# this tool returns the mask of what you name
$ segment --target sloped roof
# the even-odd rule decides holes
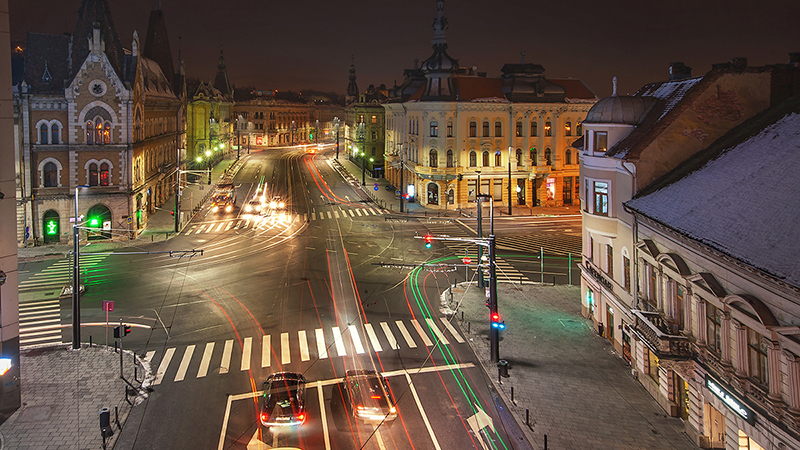
[[[144,45],[143,56],[157,62],[168,81],[172,84],[175,73],[165,20],[163,13],[160,9],[154,9],[151,11]]]
[[[112,20],[108,0],[83,0],[78,13],[78,18],[72,36],[72,44],[70,75],[70,81],[72,80],[89,54],[89,40],[93,35],[94,23],[98,24],[101,36],[105,43],[105,52],[113,68],[121,79],[126,79],[123,73],[123,67],[125,54]]]
[[[580,79],[570,78],[548,78],[549,81],[565,88],[567,100],[588,100],[593,101],[598,99],[597,95]]]
[[[178,100],[173,91],[171,81],[165,75],[157,62],[145,57],[141,57],[144,92],[146,99],[161,99]]]
[[[505,96],[502,90],[503,80],[499,78],[471,77],[464,77],[456,76],[454,79],[454,87],[459,101],[477,101],[494,99],[502,101],[507,101]]]
[[[800,191],[800,114],[800,97],[794,97],[774,108],[769,109],[736,127],[710,146],[674,170],[654,182],[625,204],[630,208],[665,225],[694,240],[797,287],[800,287],[800,228],[796,225],[800,217],[800,197],[794,194]]]
[[[62,35],[51,35],[28,32],[26,36],[24,71],[24,81],[29,85],[31,93],[64,95],[64,85],[65,79],[69,78],[69,65],[66,56],[69,51],[69,37]],[[50,76],[50,82],[44,81],[45,68]]]

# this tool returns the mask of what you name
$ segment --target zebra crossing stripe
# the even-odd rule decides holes
[[[205,348],[197,374],[197,378],[202,378],[206,376],[210,365],[211,358],[215,344],[214,342],[208,342],[205,347]]]
[[[316,217],[316,212],[312,212],[311,215],[311,220],[317,220]]]
[[[271,339],[270,335],[264,335],[262,338],[262,368],[270,367],[271,349],[271,342],[270,344]]]
[[[250,369],[250,364],[252,345],[252,337],[246,337],[243,342],[242,358],[241,365],[241,371],[245,371]]]
[[[335,218],[338,219],[339,219],[339,215],[337,210],[334,210],[333,213]]]
[[[356,213],[358,216],[362,216],[362,214],[361,209],[357,209],[356,212]]]
[[[400,330],[402,335],[404,338],[407,344],[410,348],[416,348],[417,346],[415,342],[413,340],[410,334],[406,328],[402,321],[398,320],[397,319],[396,324]]]
[[[299,330],[298,333],[299,343],[300,347],[301,361],[306,361],[310,360],[307,338],[305,330]]]
[[[455,338],[458,343],[464,343],[465,341],[455,329],[449,321],[444,317],[440,317],[440,318],[442,322],[448,330]]]
[[[230,230],[233,226],[234,225],[234,221],[229,221],[231,222],[228,222],[226,227],[225,230],[226,231]]]
[[[447,338],[436,325],[434,321],[430,318],[426,318],[426,322],[427,322],[430,328],[434,333],[438,339],[441,344],[442,342],[445,346],[451,344]]]
[[[365,353],[363,346],[360,339],[355,325],[349,325],[348,328],[356,350],[356,354],[361,354]]]
[[[324,334],[322,328],[317,328],[315,331],[316,337],[318,354],[320,359],[325,359],[328,357],[327,350],[325,343]]]
[[[175,348],[168,348],[157,370],[155,380],[153,381],[153,385],[157,385],[160,384],[171,361],[173,355],[175,351]]]
[[[196,345],[190,345],[186,347],[180,364],[176,375],[173,382],[179,382],[184,380],[190,362]]]
[[[230,366],[231,356],[233,348],[233,340],[226,340],[224,348],[221,362],[219,372],[220,374],[224,374],[229,372]]]
[[[338,356],[346,356],[346,350],[344,344],[342,340],[340,331],[339,327],[331,327],[334,335],[334,342],[337,350]]]
[[[351,209],[346,211],[348,211],[348,213],[352,216],[350,217],[355,217],[355,214],[353,210]]]
[[[150,351],[145,354],[144,361],[148,363],[149,364],[154,356],[156,352],[154,351]]]
[[[327,211],[327,213],[328,219],[332,219],[332,216],[331,211]]]
[[[433,344],[425,333],[422,327],[416,319],[411,319],[411,321],[426,346],[432,346]]]
[[[370,339],[373,348],[375,352],[379,352],[383,350],[373,328],[371,323],[366,323],[365,326],[366,332]]]
[[[289,333],[281,333],[281,353],[282,359],[281,363],[285,365],[291,362],[290,350],[289,345]]]

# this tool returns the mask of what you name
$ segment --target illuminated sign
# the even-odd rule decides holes
[[[752,425],[755,425],[755,416],[752,410],[746,406],[732,395],[717,382],[707,375],[705,376],[705,384],[707,388],[725,403],[725,405]]]
[[[48,235],[55,235],[59,234],[58,229],[58,221],[55,219],[50,219],[44,224],[46,225],[46,229],[45,233]]]

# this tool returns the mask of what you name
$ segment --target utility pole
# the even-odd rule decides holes
[[[404,154],[404,144],[400,143],[400,184],[399,188],[400,194],[400,213],[404,212],[404,164],[403,158]]]
[[[495,235],[489,235],[489,260],[490,286],[489,284],[490,297],[489,301],[490,305],[490,317],[499,317],[497,293],[497,282],[495,262],[496,254],[495,239]],[[495,362],[499,362],[499,328],[494,323],[490,323],[490,361]]]
[[[512,153],[513,147],[509,147],[508,152],[508,209],[508,213],[510,217],[512,214],[512,175],[511,171],[512,171],[511,163]]]
[[[478,204],[477,213],[477,235],[478,239],[482,239],[482,202],[483,198],[480,187],[480,170],[477,173],[477,179],[478,193],[476,196],[477,206]],[[485,283],[483,274],[483,270],[478,270],[478,284],[479,288],[485,288]],[[478,246],[478,259],[480,265],[482,261],[483,251],[481,246]]]

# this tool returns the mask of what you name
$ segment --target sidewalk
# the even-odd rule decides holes
[[[340,172],[346,180],[350,181],[354,188],[362,190],[364,199],[369,199],[390,212],[399,213],[400,201],[393,190],[385,189],[390,183],[384,178],[370,178],[369,173],[365,174],[365,185],[361,186],[362,169],[345,155],[340,154],[338,161],[328,153],[322,154],[329,159],[334,167],[341,167]],[[457,217],[462,216],[477,217],[477,204],[468,209],[453,209],[453,205],[448,205],[448,210],[427,208],[418,202],[409,203],[404,201],[404,213],[438,217]],[[512,206],[512,216],[546,217],[562,215],[580,215],[579,206],[548,207]],[[508,206],[496,206],[495,211],[495,217],[508,216]],[[489,217],[489,205],[484,203],[484,217]],[[374,184],[378,182],[378,191],[374,190]]]
[[[146,243],[164,241],[174,236],[175,218],[171,213],[174,209],[174,197],[170,197],[164,204],[159,206],[149,217],[144,227],[135,239],[126,239],[122,238],[110,241],[92,241],[90,247],[92,252],[106,251],[140,245]],[[200,178],[205,182],[184,186],[181,198],[181,211],[183,215],[183,224],[188,223],[194,210],[203,204],[221,178],[227,174],[231,174],[238,170],[236,155],[233,153],[228,155],[210,171],[212,184],[208,186],[206,176]],[[22,261],[53,256],[61,257],[73,251],[73,245],[70,238],[70,242],[29,247],[18,248],[18,258]],[[237,161],[244,161],[247,156],[243,156]]]
[[[120,354],[114,352],[113,348],[83,345],[81,349],[75,350],[69,344],[22,350],[20,356],[22,406],[0,425],[0,450],[101,449],[103,440],[100,429],[100,408],[110,408],[110,424],[114,434],[107,439],[107,448],[112,448],[132,408],[126,400],[127,385],[120,377]],[[132,354],[126,351],[123,355],[124,377],[138,387],[141,383],[134,381],[134,367]],[[147,394],[145,390],[133,390],[129,398],[132,403],[141,402]],[[141,378],[145,372],[140,363],[136,374]]]
[[[499,311],[508,328],[501,332],[499,358],[508,362],[508,377],[498,384],[498,367],[489,361],[488,310],[485,304],[485,292],[474,284],[460,283],[453,290],[453,300],[451,304],[449,290],[442,295],[442,312],[454,314],[463,333],[469,340],[495,387],[500,393],[534,448],[544,449],[545,435],[550,449],[697,449],[684,430],[683,421],[670,417],[632,376],[628,365],[606,340],[596,334],[588,321],[580,315],[579,288],[574,286],[543,286],[536,284],[498,283]],[[530,427],[526,427],[526,409],[529,413]],[[515,403],[511,402],[512,387]]]

